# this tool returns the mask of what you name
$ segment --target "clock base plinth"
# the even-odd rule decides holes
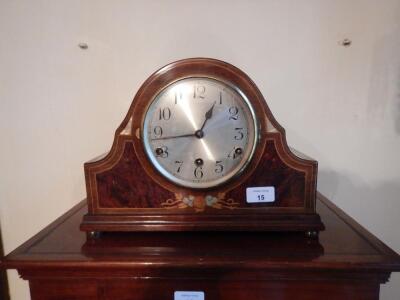
[[[184,216],[180,215],[96,215],[86,214],[80,227],[81,230],[89,232],[118,232],[125,231],[134,232],[157,231],[242,231],[295,231],[309,233],[313,233],[311,237],[316,237],[319,231],[324,230],[324,226],[318,214],[256,214],[242,215],[244,214],[205,215],[193,214]]]

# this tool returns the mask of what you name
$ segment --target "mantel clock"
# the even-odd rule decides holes
[[[158,70],[145,81],[138,91],[124,120],[116,132],[111,150],[105,155],[85,164],[88,209],[80,228],[91,233],[106,231],[302,231],[313,236],[324,227],[315,211],[317,171],[317,162],[288,147],[284,130],[274,118],[258,88],[245,73],[228,63],[213,59],[195,58],[174,62]]]

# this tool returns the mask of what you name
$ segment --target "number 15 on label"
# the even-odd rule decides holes
[[[247,188],[246,191],[246,199],[247,203],[257,203],[274,202],[275,200],[275,188],[271,186],[267,187],[255,187]]]

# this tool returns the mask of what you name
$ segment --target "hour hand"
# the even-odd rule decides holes
[[[205,120],[202,126],[199,131],[202,131],[204,128],[207,121],[207,120],[211,119],[213,111],[214,105],[215,107],[216,102],[214,102],[212,106],[205,114]]]

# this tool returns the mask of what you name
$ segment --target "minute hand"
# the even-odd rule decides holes
[[[163,140],[168,139],[179,138],[186,137],[195,136],[195,134],[193,133],[191,134],[186,134],[174,136],[170,136],[155,138],[151,139],[152,141],[157,140]]]

